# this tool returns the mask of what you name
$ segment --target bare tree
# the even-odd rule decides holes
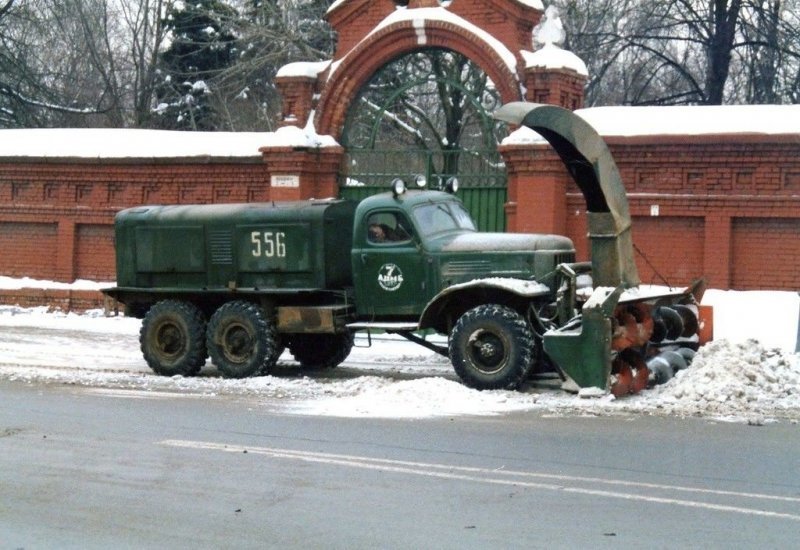
[[[239,54],[236,63],[221,72],[216,81],[218,93],[216,97],[218,110],[226,113],[226,125],[233,130],[270,130],[275,128],[281,109],[281,97],[274,84],[275,73],[285,64],[298,61],[317,61],[330,59],[334,45],[333,31],[324,19],[324,15],[333,0],[240,0],[232,2],[243,16],[237,23],[238,33],[237,47]]]
[[[125,70],[130,87],[129,92],[131,99],[131,124],[136,127],[150,127],[155,99],[156,79],[158,72],[158,54],[165,42],[166,34],[163,24],[163,15],[171,4],[172,0],[123,0],[120,7],[126,30],[123,34],[124,48],[127,53],[126,58]]]
[[[563,0],[557,3],[565,13],[564,21],[568,35],[567,46],[588,61],[591,78],[587,92],[587,103],[671,104],[676,103],[715,104],[746,101],[775,102],[790,99],[794,87],[787,83],[797,78],[793,68],[796,63],[798,32],[792,18],[796,12],[796,0],[683,0],[632,2],[624,0],[603,0],[599,2],[584,0]]]
[[[79,115],[84,116],[99,112],[95,105],[83,103],[80,98],[64,89],[63,84],[68,76],[79,77],[77,58],[69,55],[70,49],[59,51],[61,58],[57,57],[50,45],[54,32],[47,18],[43,16],[42,3],[32,1],[15,5],[15,0],[9,0],[3,4],[0,14],[0,124],[7,127],[48,126],[64,117]]]

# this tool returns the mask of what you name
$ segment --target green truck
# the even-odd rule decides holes
[[[126,314],[143,319],[139,342],[146,362],[157,374],[189,376],[198,372],[209,357],[224,376],[237,378],[268,373],[286,348],[303,367],[334,367],[347,358],[357,331],[383,331],[397,334],[449,357],[457,374],[466,385],[480,389],[518,389],[534,372],[553,371],[574,388],[593,387],[620,395],[635,392],[683,367],[699,343],[701,328],[697,305],[703,285],[681,290],[639,288],[630,236],[630,223],[624,191],[604,143],[594,131],[570,112],[556,107],[519,103],[506,106],[496,116],[537,129],[556,148],[587,199],[593,261],[577,263],[572,240],[559,235],[480,233],[462,203],[449,192],[406,189],[403,181],[393,181],[393,190],[355,203],[338,199],[243,204],[146,206],[123,210],[115,218],[117,286],[103,291],[125,305]],[[422,330],[447,335],[447,345],[438,345],[420,336]]]

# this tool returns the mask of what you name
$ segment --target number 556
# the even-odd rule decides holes
[[[251,234],[251,242],[253,246],[251,250],[253,257],[286,257],[285,232],[280,232],[266,231],[262,232],[254,230]]]

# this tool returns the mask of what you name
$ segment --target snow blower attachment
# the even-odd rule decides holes
[[[556,151],[583,195],[586,203],[591,254],[592,289],[580,288],[576,282],[580,271],[588,271],[586,264],[562,264],[558,270],[563,279],[557,323],[543,334],[543,348],[568,385],[580,388],[596,387],[619,396],[638,392],[650,385],[664,382],[689,364],[698,345],[710,339],[710,308],[698,305],[705,288],[702,280],[682,290],[641,285],[634,258],[629,207],[619,172],[605,142],[591,126],[569,110],[554,106],[517,102],[505,105],[494,114],[495,118],[518,125],[524,125],[540,134]]]

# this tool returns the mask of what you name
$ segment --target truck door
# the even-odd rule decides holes
[[[423,254],[419,239],[414,233],[411,225],[402,211],[378,210],[368,214],[365,226],[366,234],[357,237],[354,241],[360,243],[360,249],[354,250],[354,264],[357,296],[360,310],[374,317],[400,316],[415,317],[420,314],[428,300],[429,290],[426,286],[428,263]]]

